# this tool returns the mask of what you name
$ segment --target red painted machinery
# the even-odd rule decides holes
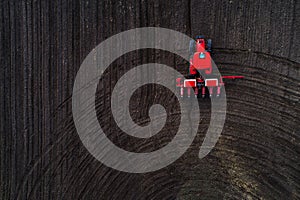
[[[218,76],[214,75],[213,70],[211,54],[211,39],[206,40],[203,36],[197,36],[195,41],[191,40],[189,48],[190,54],[190,62],[188,78],[186,79],[177,78],[176,85],[179,89],[181,97],[185,96],[190,97],[191,95],[191,90],[194,90],[195,97],[199,97],[199,96],[203,98],[209,95],[210,97],[214,96],[219,97],[221,94],[221,89],[226,84],[222,81],[225,79],[241,79],[245,76],[234,75],[226,76]]]

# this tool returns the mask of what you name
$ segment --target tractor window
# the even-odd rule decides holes
[[[202,51],[199,55],[200,60],[201,59],[205,59],[205,55]]]

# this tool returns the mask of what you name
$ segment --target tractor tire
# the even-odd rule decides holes
[[[213,40],[209,39],[207,41],[207,51],[210,52],[212,51],[212,41]]]
[[[195,47],[196,45],[194,40],[190,40],[189,49],[189,53],[190,57],[194,55],[195,49]]]

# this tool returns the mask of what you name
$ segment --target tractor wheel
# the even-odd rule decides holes
[[[211,52],[212,48],[212,41],[213,40],[209,39],[207,41],[207,51],[210,52]]]
[[[189,49],[189,51],[190,57],[194,55],[195,49],[195,41],[194,40],[190,40]]]

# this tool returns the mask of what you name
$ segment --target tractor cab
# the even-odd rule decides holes
[[[212,62],[211,57],[209,52],[205,51],[201,51],[199,52],[195,52],[193,56],[190,61],[190,74],[196,75],[198,70],[201,71],[202,71],[206,74],[211,74],[212,72]]]

